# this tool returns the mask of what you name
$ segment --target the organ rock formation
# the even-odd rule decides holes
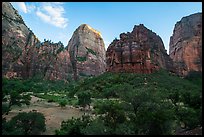
[[[156,70],[160,68],[171,70],[172,66],[171,67],[172,62],[168,55],[167,54],[162,41],[160,37],[155,33],[148,29],[142,24],[138,25],[135,25],[132,32],[124,33],[120,34],[120,40],[116,39],[110,44],[108,48],[106,53],[107,65],[107,71],[114,72],[125,72],[144,73],[151,73]]]
[[[170,46],[169,53],[170,57],[173,59],[175,70],[178,75],[185,76],[189,74],[191,72],[202,72],[202,13],[198,13],[188,16],[184,17],[179,21],[176,24],[174,29],[173,34],[170,39],[170,43],[169,48]]]
[[[38,39],[34,34],[25,24],[22,18],[9,2],[3,2],[2,5],[2,76],[10,78],[16,77],[25,78],[30,78],[34,76],[39,75],[45,79],[56,80],[67,80],[71,75],[72,70],[70,64],[69,54],[67,50],[65,50],[61,42],[55,43],[51,43],[51,41],[47,41],[41,42]]]
[[[106,63],[105,62],[105,46],[102,38],[100,33],[86,24],[82,24],[76,29],[73,35],[68,44],[68,49],[72,66],[74,73],[74,78],[75,80],[79,78],[81,76],[95,76],[103,73],[105,70]]]

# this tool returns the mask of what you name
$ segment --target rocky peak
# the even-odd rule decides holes
[[[87,24],[83,24],[79,26],[76,30],[76,32],[83,32],[88,33],[86,32],[90,33],[88,32],[94,33],[100,37],[102,37],[100,32],[94,29],[90,26]]]
[[[120,40],[115,39],[109,46],[106,53],[107,63],[107,71],[116,72],[125,72],[146,73],[150,73],[160,68],[168,69],[171,68],[171,61],[167,54],[162,41],[160,37],[155,33],[148,29],[142,24],[138,25],[135,25],[132,32],[125,33],[121,33],[120,36]]]
[[[70,74],[70,62],[69,55],[68,51],[64,49],[64,46],[60,43],[51,43],[50,41],[46,41],[41,43],[31,30],[26,26],[22,18],[9,2],[3,2],[2,5],[2,76],[10,78],[16,77],[23,78],[30,78],[36,75],[41,75],[42,78],[53,80],[59,79],[63,80],[67,80]]]
[[[68,50],[70,54],[70,57],[74,74],[75,79],[77,79],[81,76],[85,76],[96,75],[102,74],[105,70],[105,46],[102,38],[100,33],[88,25],[86,24],[82,24],[76,29],[73,35],[68,44]]]
[[[176,23],[173,32],[173,34],[170,38],[169,50],[170,56],[174,62],[174,66],[176,67],[176,72],[178,75],[185,76],[189,74],[187,73],[194,71],[198,72],[202,72],[202,13],[196,13],[182,18],[181,20]]]

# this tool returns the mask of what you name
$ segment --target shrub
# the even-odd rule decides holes
[[[100,101],[96,103],[94,107],[96,112],[99,114],[105,114],[105,117],[103,119],[106,125],[111,127],[114,128],[115,128],[118,123],[122,123],[126,120],[125,113],[123,110],[121,103],[117,102],[119,101],[111,100],[108,100],[104,101]]]
[[[97,55],[96,52],[91,49],[86,47],[86,48],[88,51],[90,53],[94,55]]]
[[[83,106],[81,107],[85,107],[85,106],[90,104],[91,102],[91,95],[89,91],[86,91],[78,93],[78,105]]]
[[[196,111],[194,109],[187,107],[180,107],[177,114],[180,122],[182,122],[184,124],[184,128],[191,129],[195,128],[195,127],[199,126],[200,122],[199,111],[197,114]]]
[[[86,61],[86,57],[76,57],[77,61],[82,62]]]
[[[84,116],[83,114],[82,118],[73,118],[66,121],[62,121],[61,126],[62,127],[58,130],[55,130],[56,135],[82,135],[84,134],[82,130],[82,129],[86,127],[89,122],[90,124],[90,117],[88,116]]]
[[[8,111],[11,107],[11,106],[16,105],[21,106],[23,104],[29,105],[30,103],[31,98],[29,94],[25,94],[25,92],[27,92],[28,87],[25,85],[24,85],[22,81],[17,79],[9,80],[5,78],[3,78],[3,85],[2,90],[3,94],[2,97],[2,101],[4,102],[8,101],[8,109],[9,107]]]
[[[19,113],[18,115],[14,117],[6,124],[5,123],[6,128],[4,132],[6,134],[14,134],[19,132],[20,134],[25,135],[38,135],[45,131],[46,130],[45,119],[44,115],[38,112],[27,112],[29,113],[24,112],[23,113]],[[11,130],[12,128],[12,132],[6,131],[7,130]]]
[[[99,118],[97,118],[95,119],[89,123],[86,127],[82,129],[82,132],[86,135],[110,135],[112,133],[112,129],[110,127],[106,126],[103,120]]]
[[[9,112],[10,110],[9,106],[7,105],[9,104],[6,104],[2,103],[2,115]]]
[[[67,104],[67,100],[63,99],[59,101],[60,108],[61,107],[65,107]]]

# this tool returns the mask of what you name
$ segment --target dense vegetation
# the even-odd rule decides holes
[[[202,81],[201,77],[189,77],[186,79],[180,78],[163,70],[162,70],[152,74],[138,74],[122,73],[120,74],[106,73],[97,77],[84,79],[72,84],[68,90],[68,96],[69,98],[81,93],[91,93],[92,101],[91,105],[93,105],[95,116],[91,116],[87,118],[89,121],[88,125],[84,124],[84,119],[74,119],[63,122],[60,130],[56,131],[57,134],[76,134],[76,132],[71,132],[77,128],[77,134],[151,134],[175,134],[175,130],[182,128],[187,129],[191,129],[196,127],[202,125],[202,86],[201,82],[194,83],[194,81]],[[75,127],[69,127],[70,122],[76,122]]]
[[[45,131],[46,130],[45,119],[44,115],[42,113],[36,112],[27,112],[29,113],[24,112],[22,113],[20,113],[11,119],[10,121],[6,122],[5,118],[2,122],[2,135],[38,135]]]
[[[113,73],[105,73],[97,77],[91,77],[67,84],[62,81],[45,81],[36,79],[24,80],[13,80],[3,79],[3,99],[8,95],[8,91],[14,90],[32,92],[31,94],[45,99],[49,102],[58,102],[61,107],[68,105],[80,106],[84,107],[89,106],[93,106],[93,110],[89,108],[91,113],[88,113],[84,116],[80,118],[63,121],[59,130],[55,130],[57,135],[78,134],[143,134],[147,135],[164,134],[175,134],[175,131],[182,128],[187,129],[191,129],[202,125],[202,80],[201,76],[182,78],[176,76],[168,72],[162,70],[151,74],[141,74],[123,73],[119,74]]]

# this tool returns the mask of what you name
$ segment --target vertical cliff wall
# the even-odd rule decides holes
[[[191,72],[202,72],[202,13],[197,13],[189,16],[184,17],[179,21],[176,24],[174,28],[173,34],[170,39],[169,52],[172,59],[174,63],[176,73],[179,75],[184,76],[188,75]]]
[[[73,35],[68,44],[68,49],[70,56],[72,66],[74,74],[74,78],[77,79],[81,76],[91,76],[91,75],[95,76],[103,73],[105,70],[106,63],[105,62],[105,46],[102,38],[100,33],[86,24],[82,24],[77,28],[73,34]]]
[[[135,25],[132,32],[124,33],[120,34],[120,38],[119,40],[115,39],[109,46],[106,53],[107,63],[107,71],[114,72],[125,72],[144,73],[151,73],[156,70],[160,68],[168,69],[172,69],[172,65],[171,67],[172,62],[168,55],[167,54],[162,41],[160,37],[155,33],[148,29],[142,24],[138,25]]]

